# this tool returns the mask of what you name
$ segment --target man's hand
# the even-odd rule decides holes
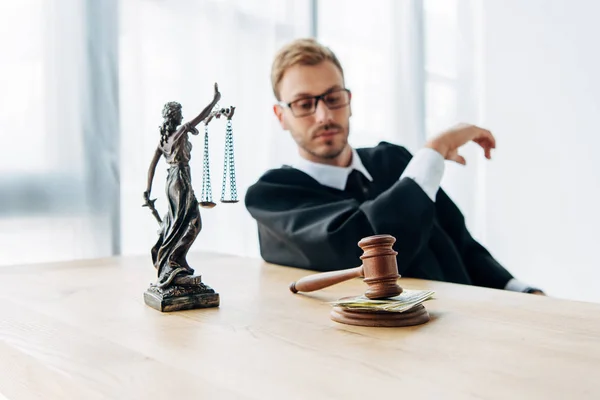
[[[495,139],[490,131],[478,127],[473,125],[464,124],[460,124],[442,133],[428,142],[425,146],[440,153],[446,160],[450,160],[465,165],[466,161],[462,156],[458,154],[458,149],[469,141],[472,141],[478,144],[483,148],[487,159],[491,159],[491,150],[496,147]]]
[[[534,290],[528,293],[536,295],[546,296],[546,295],[543,291],[539,290]]]

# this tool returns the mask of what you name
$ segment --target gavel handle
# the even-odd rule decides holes
[[[361,266],[349,269],[315,274],[301,278],[297,282],[293,282],[290,286],[290,290],[294,293],[303,292],[309,292],[319,290],[350,279],[363,276],[363,266]]]

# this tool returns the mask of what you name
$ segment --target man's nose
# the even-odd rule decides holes
[[[316,106],[315,115],[317,122],[322,123],[328,122],[331,118],[331,110],[325,105],[323,101],[319,101]]]

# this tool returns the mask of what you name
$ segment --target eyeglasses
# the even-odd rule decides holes
[[[292,113],[295,117],[303,117],[311,115],[315,113],[318,104],[321,99],[330,111],[331,110],[345,107],[350,104],[351,93],[349,89],[344,88],[342,89],[336,89],[317,96],[302,98],[289,103],[280,102],[279,105],[290,109]]]

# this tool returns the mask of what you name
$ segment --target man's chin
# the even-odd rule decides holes
[[[346,146],[345,145],[343,146],[335,146],[337,147],[329,146],[322,146],[319,148],[315,149],[315,151],[311,153],[319,158],[328,159],[334,159],[341,155],[343,152]]]

